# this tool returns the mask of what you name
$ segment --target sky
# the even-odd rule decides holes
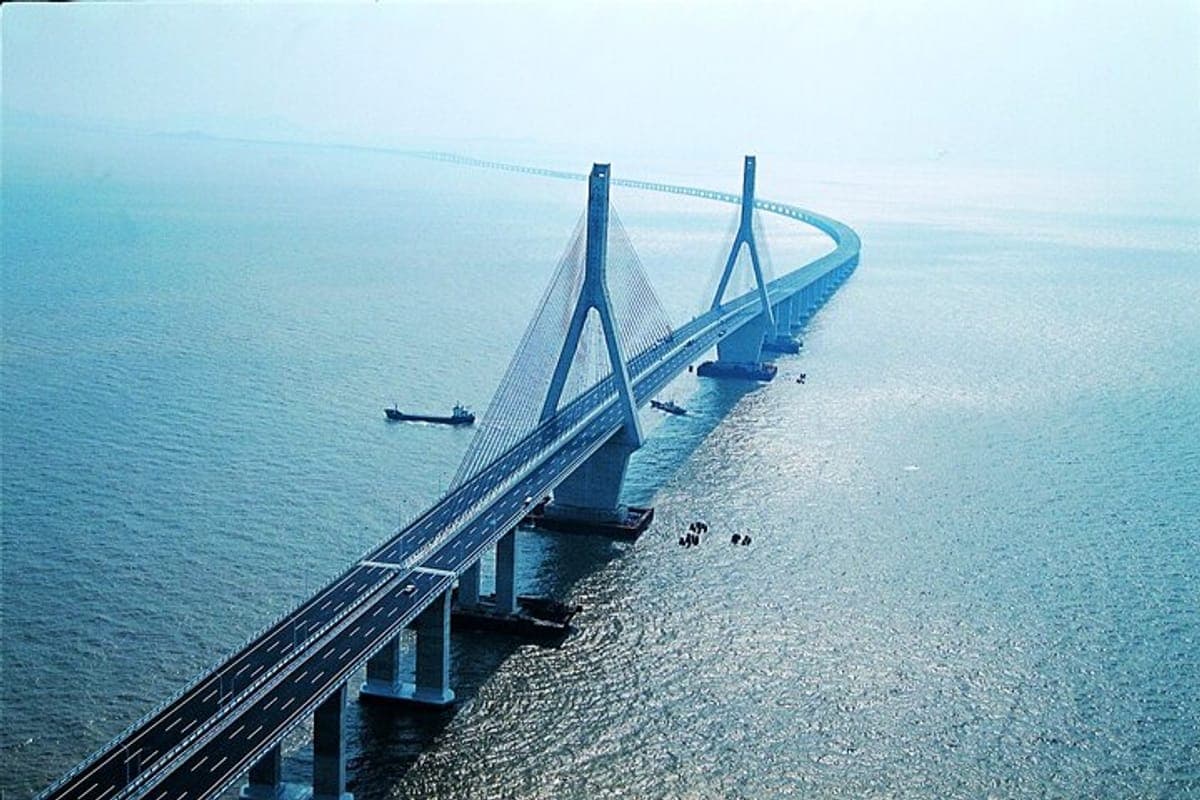
[[[240,3],[6,4],[1,7],[4,125],[44,117],[138,130],[405,146],[452,142],[587,152],[597,160],[619,154],[727,157],[730,152],[822,157],[834,161],[916,161],[947,158],[967,164],[1200,174],[1200,5],[1193,2],[1047,2],[850,2],[751,4],[582,4]]]

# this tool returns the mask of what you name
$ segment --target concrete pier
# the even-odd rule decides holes
[[[318,706],[314,713],[313,754],[313,800],[353,800],[353,795],[346,791],[346,767],[345,716],[347,689],[344,682],[338,689]]]
[[[622,432],[611,438],[555,489],[553,500],[543,510],[544,519],[557,524],[559,529],[569,529],[569,523],[579,523],[581,527],[602,528],[606,526],[620,526],[628,518],[628,507],[620,505],[620,494],[630,457],[637,448]]]
[[[367,661],[367,678],[360,688],[360,697],[367,697],[385,699],[399,699],[398,693],[402,687],[401,672],[401,634],[397,634],[393,639]]]
[[[281,744],[276,744],[261,757],[248,771],[248,782],[240,791],[241,800],[306,800],[312,796],[312,789],[309,785],[282,782],[282,757]]]
[[[498,613],[507,614],[514,614],[517,610],[516,575],[516,536],[517,530],[513,528],[499,538],[496,545],[495,598],[495,609]]]
[[[467,608],[478,606],[480,597],[480,563],[477,559],[472,565],[468,567],[460,574],[458,582],[458,602],[460,607]]]
[[[449,681],[450,648],[451,592],[446,591],[417,617],[413,624],[416,637],[413,682],[404,681],[401,671],[400,635],[368,660],[367,679],[360,688],[360,698],[365,701],[380,701],[412,704],[420,706],[443,707],[454,703],[455,696]]]

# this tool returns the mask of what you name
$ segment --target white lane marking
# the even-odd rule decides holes
[[[394,607],[389,611],[388,616],[392,616],[396,615],[399,611],[399,607]]]
[[[235,674],[234,677],[241,675],[241,673],[252,665],[248,662],[240,668]]]
[[[381,606],[379,606],[372,612],[371,616],[373,617],[377,615],[383,611],[385,607]]]
[[[290,705],[292,705],[296,698],[291,696],[288,701],[281,706],[281,711],[285,711]]]
[[[207,755],[201,758],[198,762],[191,767],[190,771],[193,772],[207,761],[208,757]]]
[[[228,756],[224,756],[210,768],[210,772],[213,772],[228,760]]]
[[[80,800],[86,797],[87,795],[98,787],[98,783],[93,782],[88,789],[83,792],[80,796]]]
[[[164,730],[164,732],[170,732],[170,730],[182,721],[182,717],[178,717],[170,723]]]
[[[360,624],[358,625],[357,625],[352,629],[348,635],[352,637],[357,633],[357,631],[361,629],[361,624]]]
[[[249,739],[256,737],[259,732],[263,729],[263,725],[260,724],[255,730],[248,734],[246,738]]]
[[[305,669],[295,676],[294,681],[298,683],[306,676],[308,671],[309,670]]]
[[[245,723],[243,723],[232,733],[230,738],[236,738],[239,733],[245,728]]]
[[[198,720],[193,720],[186,725],[186,726],[181,729],[181,734],[186,734],[186,732],[197,724]]]
[[[311,682],[315,684],[326,672],[322,670],[314,676]]]
[[[278,696],[273,696],[263,707],[263,711],[267,710],[279,700]]]
[[[338,659],[344,660],[349,653],[350,653],[352,649],[351,647],[347,647],[341,654]]]
[[[254,677],[261,671],[264,669],[265,665],[259,665],[256,669],[251,672],[250,677]]]
[[[274,650],[281,642],[281,640],[276,639],[267,650],[268,653]]]
[[[110,786],[101,793],[101,794],[97,796],[96,800],[101,800],[109,794],[115,790],[116,786]]]
[[[218,689],[214,688],[212,692],[202,698],[202,702],[208,702],[211,698],[217,694]]]

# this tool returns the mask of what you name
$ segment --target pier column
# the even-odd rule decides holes
[[[345,712],[347,689],[344,682],[335,692],[318,706],[314,713],[313,752],[313,800],[352,800],[353,796],[346,791],[345,758]]]
[[[609,526],[624,524],[629,516],[629,508],[620,504],[620,495],[629,460],[638,447],[619,431],[603,445],[561,483],[555,488],[553,501],[546,506],[544,516],[556,529],[563,530],[577,526],[581,529],[603,530]]]
[[[791,321],[793,314],[793,298],[789,296],[775,307],[775,316],[776,324],[775,333],[780,336],[790,337],[791,331]]]
[[[448,589],[418,616],[415,622],[416,632],[416,643],[414,684],[408,699],[412,702],[431,706],[444,706],[453,702],[454,694],[449,685],[451,602],[451,595]]]
[[[807,316],[804,299],[804,290],[802,289],[791,297],[791,304],[790,327],[793,332],[802,327]]]
[[[454,693],[449,687],[451,592],[446,590],[414,620],[415,642],[414,674],[412,682],[403,681],[402,677],[401,632],[367,662],[367,679],[360,688],[360,698],[365,701],[385,701],[437,707],[448,705],[454,701]]]
[[[501,536],[496,545],[495,592],[495,607],[498,612],[508,614],[514,614],[517,610],[516,577],[516,528]]]
[[[244,800],[280,800],[285,796],[282,778],[282,762],[281,745],[277,744],[262,756],[262,758],[251,767],[248,773],[248,783],[240,790],[240,797]]]
[[[240,800],[309,800],[312,794],[311,788],[305,784],[285,784],[282,779],[282,744],[276,744],[265,753],[248,771],[248,782],[240,791]]]
[[[775,366],[762,361],[765,341],[770,328],[769,320],[764,315],[758,315],[720,339],[717,345],[718,361],[704,361],[697,369],[696,374],[701,377],[719,377],[766,381],[772,380],[775,374]]]
[[[402,688],[401,673],[401,634],[397,633],[384,647],[368,660],[366,681],[360,686],[360,698],[396,699]]]
[[[473,608],[479,605],[480,583],[480,562],[477,560],[460,574],[458,581],[458,603],[460,608]]]
[[[789,296],[774,307],[774,328],[766,334],[762,348],[764,352],[795,354],[800,351],[800,344],[792,335],[792,322],[794,298]]]

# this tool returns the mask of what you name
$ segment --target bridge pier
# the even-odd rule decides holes
[[[278,742],[260,758],[248,771],[248,782],[240,791],[241,800],[305,800],[313,794],[310,786],[284,783],[282,779],[282,745]]]
[[[460,607],[465,608],[474,608],[479,605],[480,595],[480,562],[477,560],[460,574],[458,581],[458,595],[457,600]]]
[[[800,349],[800,343],[792,336],[792,324],[794,297],[789,296],[774,307],[774,315],[775,325],[773,331],[768,332],[763,342],[763,351],[790,354],[797,354]]]
[[[499,537],[496,544],[494,605],[496,612],[509,615],[517,613],[516,572],[516,527]]]
[[[795,334],[801,329],[808,318],[807,300],[805,294],[807,287],[797,291],[791,298],[791,313],[790,324],[792,333]]]
[[[314,714],[313,751],[313,800],[353,800],[353,795],[346,791],[345,718],[347,687],[344,683],[317,707]]]
[[[697,369],[696,375],[703,377],[719,377],[766,381],[772,380],[776,373],[775,364],[762,362],[765,339],[768,333],[768,320],[761,316],[756,316],[740,327],[721,338],[717,346],[718,360],[703,362]]]
[[[367,679],[360,688],[360,699],[367,701],[379,700],[433,707],[444,707],[453,703],[455,696],[449,685],[451,594],[448,589],[418,616],[413,624],[416,635],[414,675],[412,683],[402,680],[401,670],[400,633],[367,662]]]
[[[627,537],[639,535],[653,518],[653,509],[633,509],[620,503],[620,495],[629,460],[638,447],[620,430],[554,489],[553,501],[547,504],[535,522],[540,527],[562,531],[576,531],[607,534]]]

